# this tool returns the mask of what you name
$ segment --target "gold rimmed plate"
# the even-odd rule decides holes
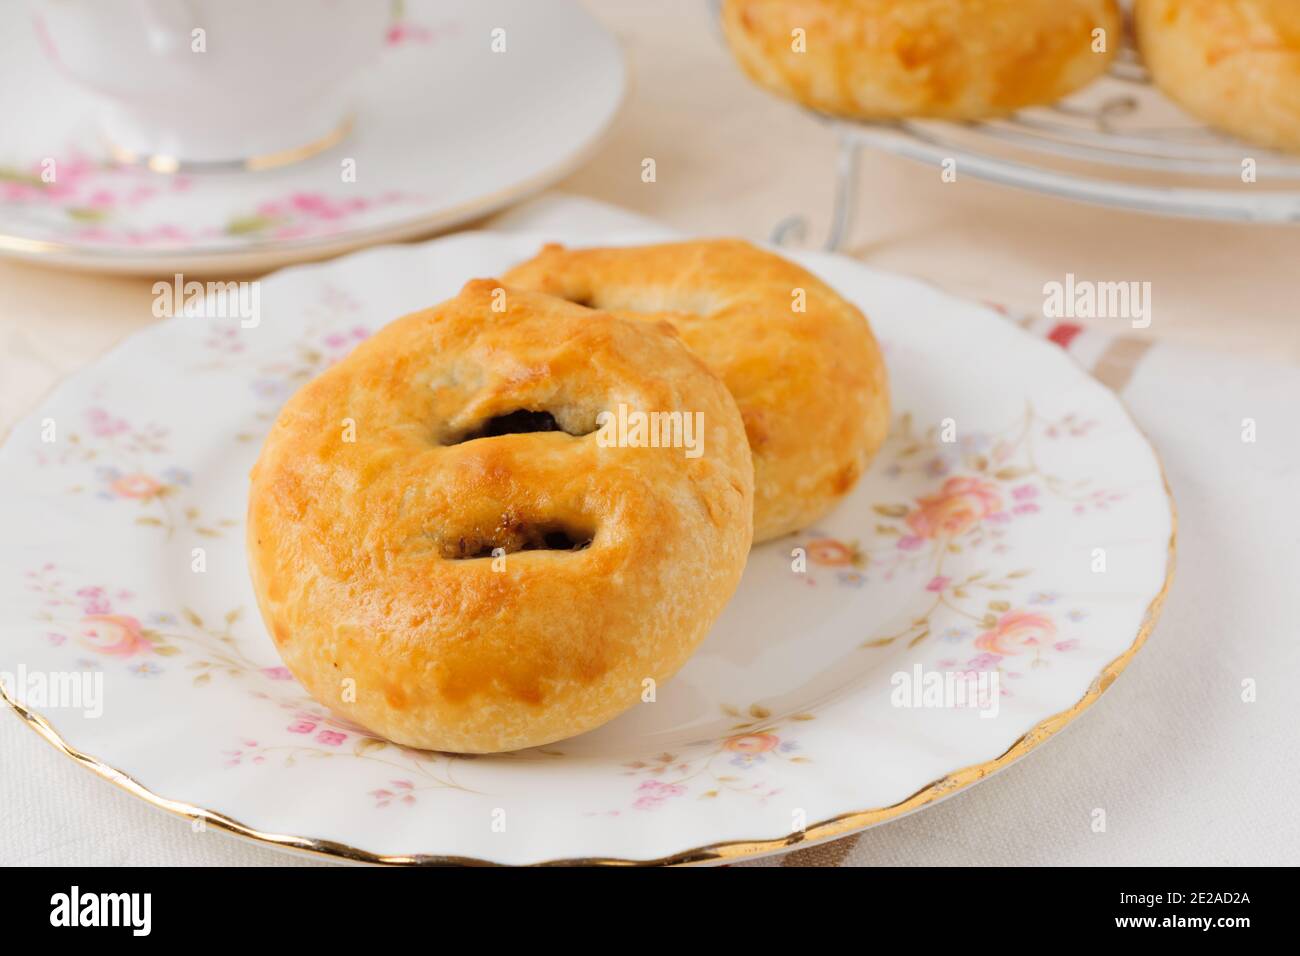
[[[390,318],[454,294],[466,277],[497,274],[553,237],[472,233],[286,270],[262,281],[258,322],[234,315],[178,318],[152,326],[64,384],[0,448],[0,516],[9,532],[0,587],[8,613],[0,654],[12,701],[35,729],[70,756],[151,803],[268,844],[369,862],[672,863],[736,859],[847,833],[922,807],[966,787],[1039,745],[1098,699],[1150,633],[1172,572],[1174,517],[1157,456],[1117,399],[1058,350],[980,307],[835,256],[794,255],[870,314],[892,375],[895,418],[890,439],[853,495],[816,527],[755,549],[738,593],[694,659],[649,702],[592,733],[530,752],[478,758],[406,750],[371,736],[313,703],[282,667],[256,613],[242,548],[247,472],[283,398]]]

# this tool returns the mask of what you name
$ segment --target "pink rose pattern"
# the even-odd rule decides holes
[[[639,779],[631,793],[628,812],[656,811],[689,794],[700,800],[713,800],[728,796],[755,800],[761,805],[782,792],[782,788],[773,782],[771,772],[778,767],[812,762],[788,727],[797,723],[814,720],[813,714],[794,714],[781,720],[774,720],[767,708],[754,704],[744,711],[724,705],[723,714],[740,722],[732,725],[730,734],[719,740],[686,753],[667,752],[623,764],[623,774]],[[616,809],[588,815],[618,815],[626,811]]]
[[[930,481],[930,489],[905,502],[876,504],[875,541],[842,542],[817,529],[810,529],[803,545],[808,572],[791,575],[806,586],[818,586],[828,569],[834,572],[833,584],[857,588],[925,570],[920,585],[929,600],[928,609],[897,632],[875,636],[862,644],[867,648],[885,647],[901,641],[911,646],[933,639],[970,648],[965,656],[946,655],[936,663],[944,669],[999,670],[1012,679],[1025,676],[1022,667],[1044,667],[1053,655],[1078,650],[1078,638],[1062,632],[1088,616],[1085,609],[1073,607],[1058,619],[1047,610],[1061,595],[1034,589],[1018,602],[1009,599],[1033,573],[1029,568],[1000,573],[985,568],[965,575],[951,569],[956,562],[982,551],[996,557],[1009,554],[1008,534],[1017,522],[1031,521],[1060,502],[1075,517],[1105,510],[1125,497],[1122,493],[1091,488],[1041,471],[1034,451],[1035,443],[1062,442],[1087,436],[1097,424],[1072,413],[1058,420],[1043,420],[1028,406],[1023,417],[1002,431],[945,435],[937,425],[918,432],[907,414],[898,421],[881,456],[885,478]],[[950,627],[939,624],[940,616],[958,619]]]
[[[238,747],[221,752],[223,766],[230,768],[276,763],[287,767],[302,759],[325,756],[343,756],[413,771],[419,779],[394,800],[376,798],[376,805],[415,803],[417,793],[426,790],[460,788],[451,776],[439,768],[460,757],[404,749],[374,737],[366,729],[322,708],[305,695],[284,665],[266,666],[243,656],[231,630],[243,617],[238,610],[227,612],[219,622],[206,621],[193,611],[141,613],[128,608],[137,600],[132,592],[95,585],[73,586],[55,564],[49,562],[25,574],[28,588],[41,598],[42,639],[51,646],[75,648],[90,655],[74,661],[81,670],[118,666],[133,678],[152,679],[168,674],[185,675],[197,689],[217,679],[252,680],[251,698],[285,710],[284,741],[266,742],[241,737]]]
[[[89,468],[88,479],[69,488],[69,494],[91,493],[105,502],[116,503],[117,508],[136,511],[135,524],[160,529],[169,536],[181,528],[203,537],[219,537],[238,524],[234,519],[208,519],[196,504],[180,505],[174,501],[191,488],[192,473],[172,463],[169,430],[154,423],[134,424],[99,405],[85,409],[79,421],[60,434],[62,440],[50,446],[42,444],[32,449],[38,467],[85,465]]]
[[[180,250],[197,246],[237,246],[264,239],[289,240],[327,236],[351,228],[355,220],[387,207],[419,205],[425,200],[420,196],[392,189],[365,195],[343,186],[337,193],[298,190],[261,202],[249,209],[233,214],[223,223],[204,226],[157,221],[149,206],[168,197],[182,195],[194,189],[194,179],[184,175],[162,176],[144,169],[94,159],[72,148],[48,166],[44,159],[22,168],[0,167],[0,207],[32,221],[42,232],[50,232],[58,240],[87,245]],[[409,40],[418,35],[415,27],[405,27],[402,36]]]
[[[216,670],[231,676],[259,673],[275,681],[289,676],[283,668],[257,668],[234,649],[230,630],[241,614],[231,610],[219,625],[207,624],[188,608],[180,615],[162,612],[142,613],[131,608],[137,597],[126,589],[112,589],[99,585],[71,585],[55,564],[48,563],[25,573],[27,588],[41,598],[40,619],[45,627],[43,639],[53,647],[71,646],[95,655],[78,663],[120,661],[132,676],[155,677],[167,672],[164,662],[183,653],[186,644],[211,645],[208,656],[200,656],[189,665],[196,673],[194,684],[199,687],[210,681]]]

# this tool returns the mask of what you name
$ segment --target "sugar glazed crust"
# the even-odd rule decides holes
[[[1103,74],[1119,47],[1122,23],[1115,0],[726,0],[721,23],[733,54],[751,79],[770,91],[822,112],[863,119],[923,117],[969,120],[1005,115],[1027,106],[1055,102]],[[1094,52],[1093,30],[1106,30],[1105,52]]]
[[[739,407],[753,455],[755,474],[755,541],[763,541],[807,527],[827,512],[852,489],[885,438],[890,415],[885,363],[863,313],[802,267],[740,240],[723,239],[633,247],[569,249],[549,244],[533,259],[507,272],[506,283],[536,289],[623,317],[671,325],[691,349],[727,384]]]
[[[456,298],[393,322],[295,394],[280,413],[251,475],[247,543],[252,579],[265,622],[286,665],[318,701],[383,737],[407,746],[453,752],[497,752],[538,745],[591,730],[639,702],[647,683],[670,678],[695,649],[738,584],[752,539],[753,471],[740,414],[725,386],[691,353],[668,323],[631,321],[487,279],[470,281]],[[601,442],[601,414],[621,406],[634,411],[698,413],[704,441],[694,457],[683,447],[628,447]]]

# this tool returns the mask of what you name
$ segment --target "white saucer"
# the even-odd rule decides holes
[[[379,64],[362,81],[354,127],[342,142],[304,161],[263,171],[167,175],[113,163],[95,128],[92,103],[43,55],[39,32],[22,4],[0,4],[0,165],[0,252],[63,266],[139,274],[261,270],[294,261],[323,257],[375,242],[407,238],[477,218],[555,182],[578,166],[615,115],[625,91],[625,67],[615,39],[577,4],[568,0],[409,0],[389,31],[389,45]],[[505,52],[492,52],[493,30],[505,29]],[[343,162],[355,160],[355,182],[343,182]],[[55,181],[42,182],[43,162],[53,159]]]

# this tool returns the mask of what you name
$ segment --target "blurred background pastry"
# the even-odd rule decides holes
[[[725,0],[722,26],[733,53],[750,78],[769,90],[823,112],[865,119],[928,117],[968,120],[1007,114],[1027,106],[1053,102],[1087,84],[1105,71],[1120,43],[1121,17],[1114,0]]]
[[[1143,57],[1156,83],[1165,93],[1196,116],[1250,142],[1277,149],[1300,151],[1300,0],[1137,0],[1134,13],[1136,30]]]

